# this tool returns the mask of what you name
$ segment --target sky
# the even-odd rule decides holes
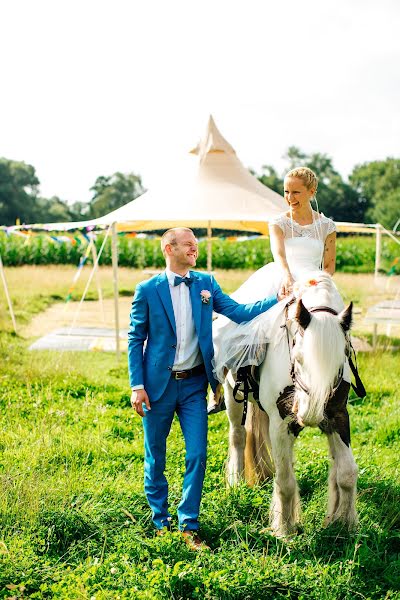
[[[0,0],[0,156],[33,164],[39,179],[41,196],[57,196],[69,202],[91,200],[90,188],[98,177],[119,171],[140,174],[147,189],[168,177],[172,182],[179,177],[179,162],[204,134],[209,114],[213,115],[217,125],[244,165],[259,172],[264,164],[272,165],[280,172],[286,167],[283,157],[288,147],[294,144],[307,153],[320,152],[328,154],[343,178],[347,178],[356,164],[400,155],[400,2],[396,0],[197,0]]]

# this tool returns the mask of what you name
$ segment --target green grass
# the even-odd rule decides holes
[[[296,444],[296,468],[303,504],[304,533],[289,541],[277,540],[266,532],[272,483],[250,488],[244,485],[230,491],[225,486],[224,470],[227,451],[227,424],[225,414],[210,417],[209,457],[201,515],[203,531],[213,553],[192,554],[174,532],[161,539],[154,537],[150,514],[143,492],[142,424],[130,407],[125,358],[119,364],[112,354],[27,352],[28,342],[5,331],[0,336],[0,598],[119,599],[281,599],[400,599],[400,467],[399,355],[392,352],[359,355],[361,375],[369,393],[364,402],[352,397],[350,409],[353,449],[359,467],[358,506],[360,521],[358,529],[350,534],[337,527],[321,528],[326,504],[328,463],[326,439],[312,428],[303,432]],[[54,285],[61,296],[73,270],[56,281],[53,270],[45,286],[37,276],[13,292],[26,321],[52,300],[49,296]],[[167,462],[172,512],[176,510],[181,491],[184,449],[179,427],[175,421],[169,441]],[[121,286],[126,289],[141,276],[138,272],[121,273]],[[235,287],[244,274],[234,273],[222,281],[225,288]],[[361,303],[367,296],[360,285],[356,286]],[[352,294],[349,281],[343,275],[348,295]],[[15,269],[12,276],[29,277]],[[4,301],[0,296],[0,307],[4,314]]]

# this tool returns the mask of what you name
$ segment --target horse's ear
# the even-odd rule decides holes
[[[339,321],[343,330],[346,332],[349,331],[352,325],[352,318],[353,302],[350,302],[349,306],[345,309],[339,314]]]
[[[311,315],[307,309],[305,307],[301,299],[299,299],[297,304],[295,318],[296,320],[302,328],[304,330],[307,328],[311,320]]]

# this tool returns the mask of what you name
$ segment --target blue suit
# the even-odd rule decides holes
[[[190,276],[193,280],[190,290],[190,295],[193,318],[206,373],[183,380],[176,380],[170,376],[175,358],[177,341],[175,320],[168,279],[165,272],[137,285],[132,305],[130,328],[128,334],[128,354],[130,386],[143,385],[149,397],[151,410],[146,410],[143,421],[145,446],[145,492],[151,508],[155,526],[160,529],[169,522],[168,501],[168,485],[164,474],[165,466],[166,440],[170,430],[174,414],[177,413],[185,440],[186,450],[186,469],[184,478],[182,499],[178,508],[179,528],[198,530],[198,516],[206,461],[207,423],[206,397],[208,382],[215,391],[217,384],[212,371],[213,346],[212,337],[212,311],[220,313],[237,323],[250,320],[267,310],[277,302],[276,296],[251,304],[241,305],[222,292],[214,278],[208,274],[190,271]],[[206,289],[210,295],[208,303],[203,302],[201,293]]]

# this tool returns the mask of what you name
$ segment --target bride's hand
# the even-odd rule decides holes
[[[280,295],[287,296],[293,293],[293,289],[294,280],[290,273],[284,276],[279,293]]]

